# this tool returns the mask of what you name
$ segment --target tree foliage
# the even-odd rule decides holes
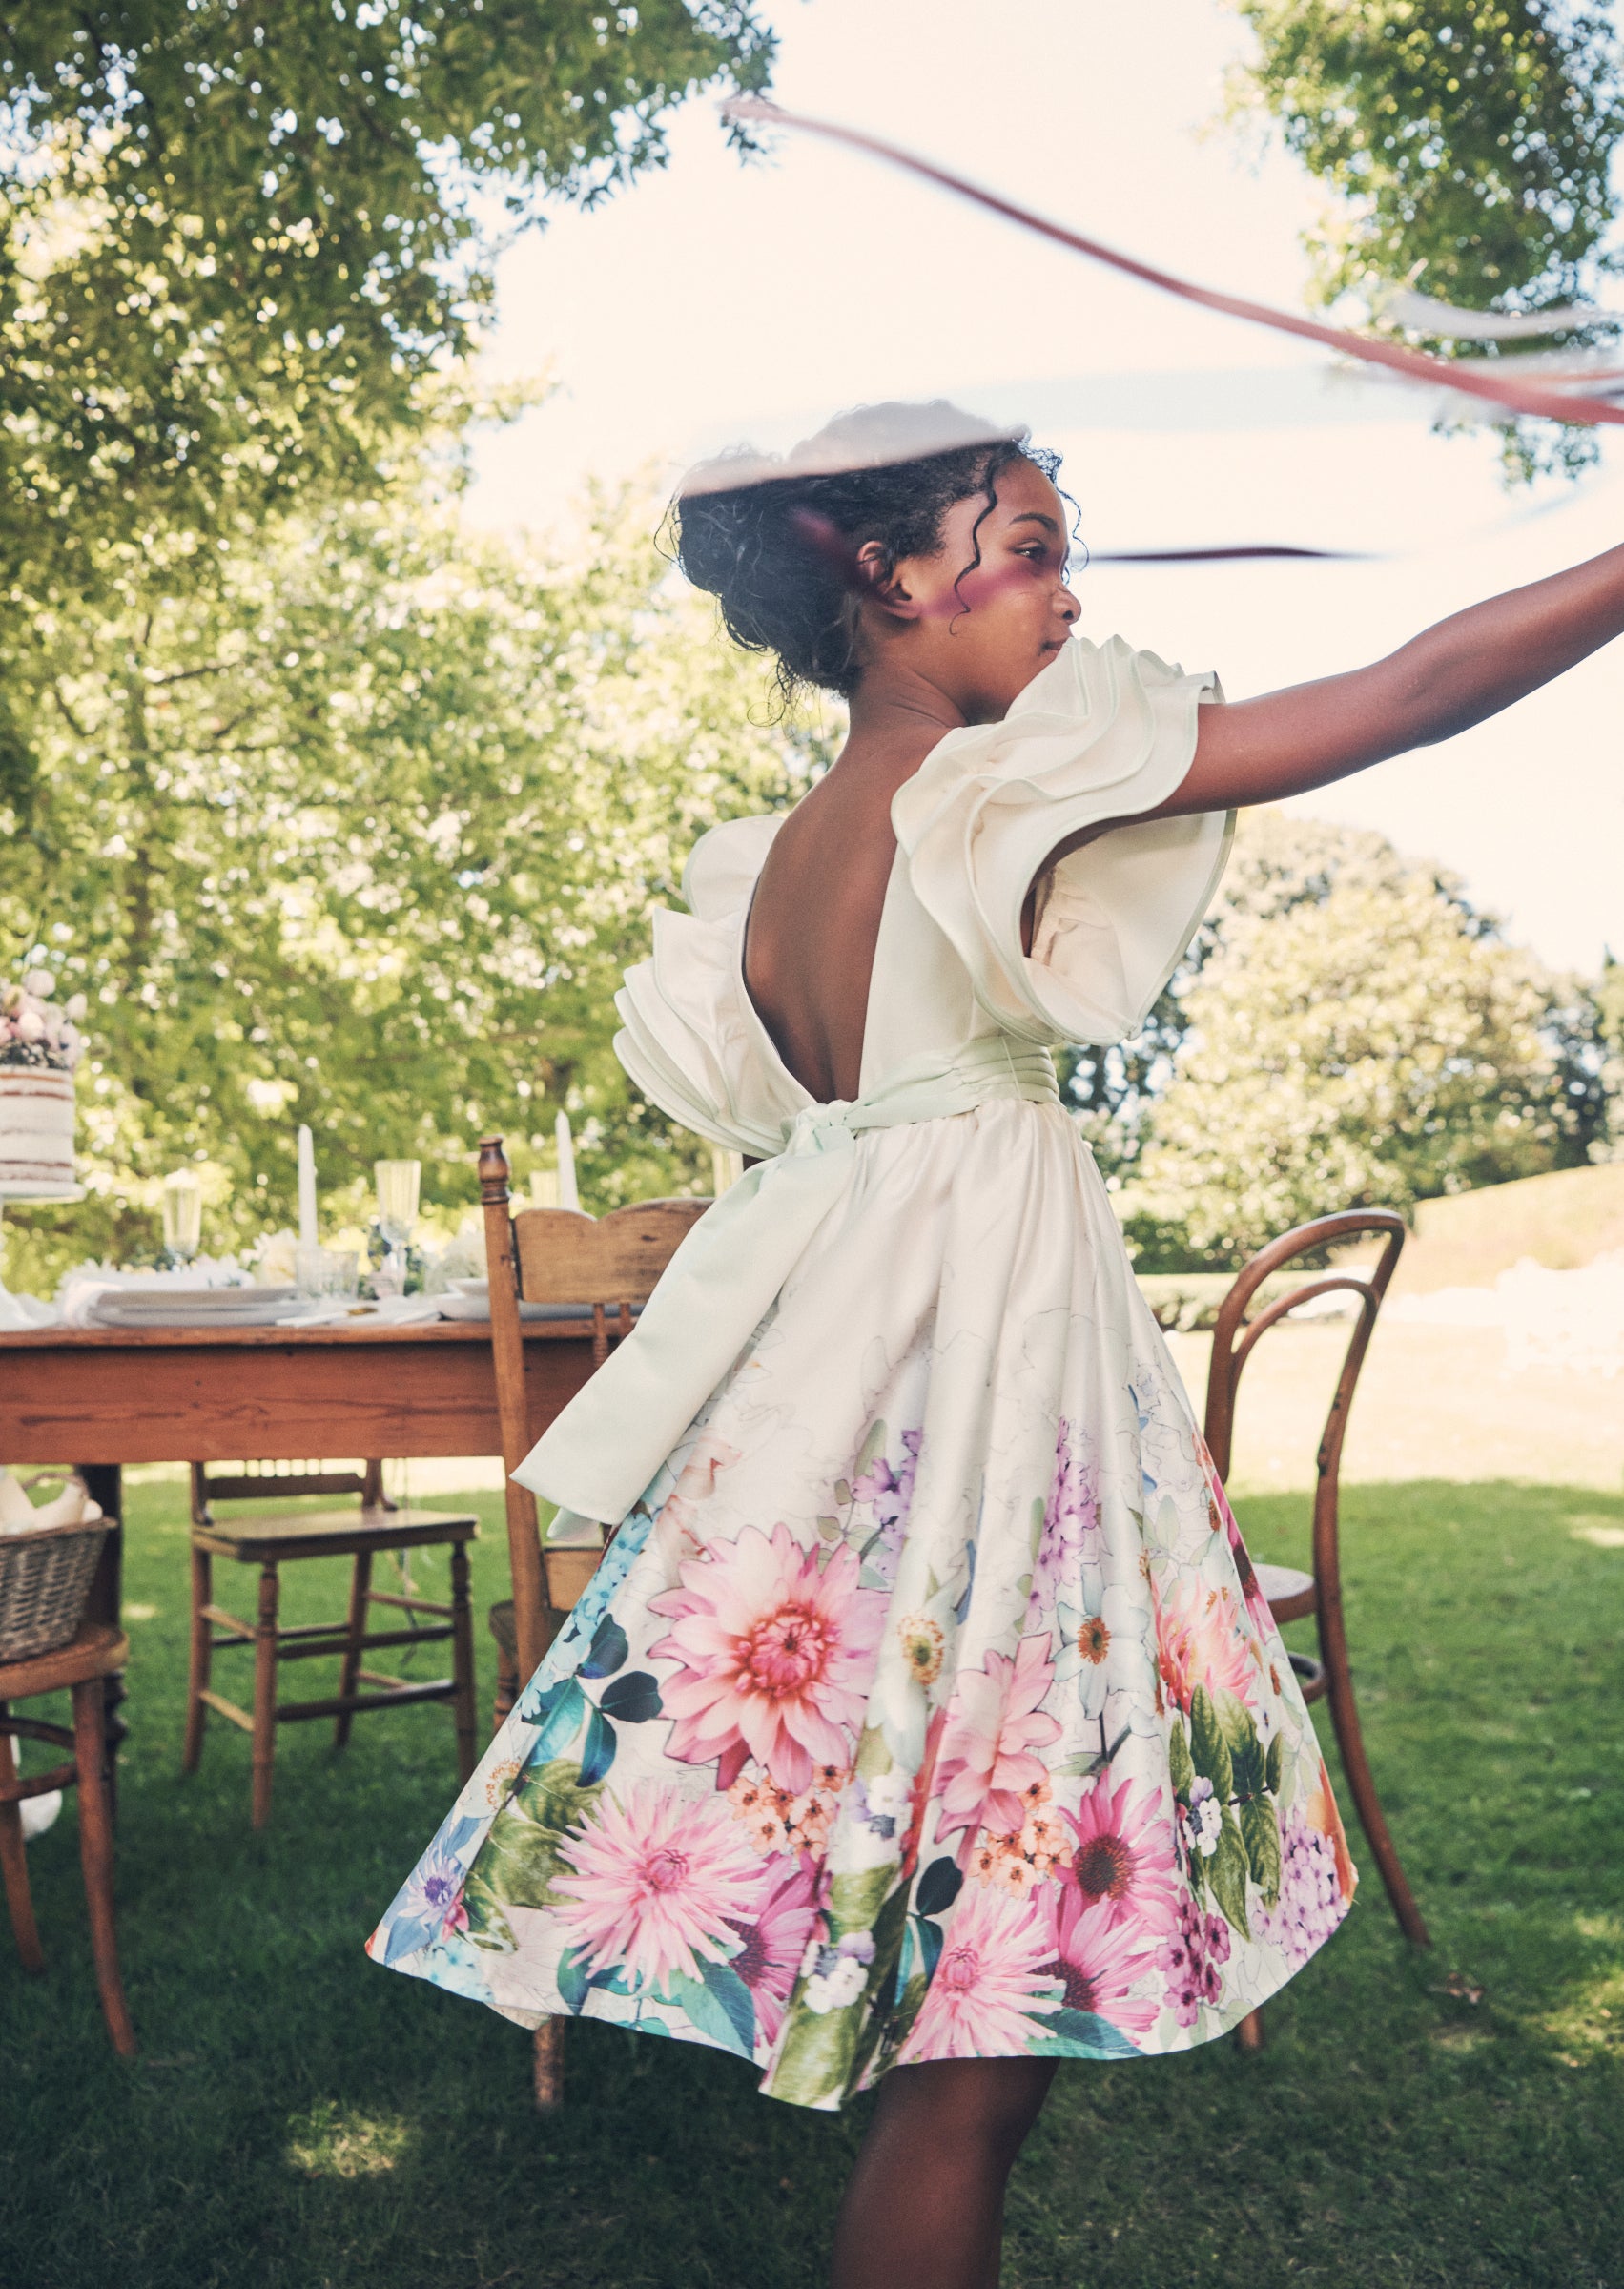
[[[690,843],[716,817],[771,808],[796,793],[822,752],[811,733],[767,722],[760,669],[715,641],[709,608],[678,589],[648,537],[656,511],[647,500],[599,500],[574,554],[536,563],[461,534],[449,510],[420,503],[336,511],[233,567],[221,589],[58,628],[32,696],[44,769],[27,823],[1,811],[0,972],[42,963],[91,999],[92,1051],[80,1083],[82,1161],[94,1199],[73,1216],[71,1256],[150,1244],[158,1179],[183,1157],[209,1165],[211,1241],[231,1246],[291,1218],[296,1123],[314,1126],[324,1189],[359,1188],[378,1155],[421,1155],[428,1202],[470,1203],[473,1146],[483,1129],[506,1130],[521,1168],[540,1152],[561,1104],[583,1129],[583,1183],[596,1206],[709,1182],[709,1154],[633,1097],[610,1051],[621,970],[647,950],[649,907],[675,898]]]
[[[704,84],[761,84],[772,44],[746,0],[642,0],[637,8],[569,0],[31,0],[0,17],[0,588],[16,605],[86,599],[158,553],[203,581],[223,551],[248,545],[264,515],[313,499],[375,495],[403,446],[437,416],[435,381],[456,365],[488,299],[499,230],[533,218],[548,196],[589,200],[663,158],[668,111]]]
[[[1550,0],[1236,0],[1257,41],[1254,58],[1234,75],[1236,98],[1273,117],[1287,146],[1336,200],[1310,242],[1317,292],[1326,302],[1352,292],[1378,309],[1385,290],[1402,283],[1466,309],[1536,313],[1571,300],[1593,284],[1618,205],[1611,180],[1612,156],[1624,128],[1617,35],[1611,11]],[[1511,428],[1507,461],[1524,474],[1552,455],[1531,424]],[[1589,431],[1559,432],[1555,458],[1575,468],[1593,458]],[[1448,355],[1458,345],[1437,340],[1428,345]]]
[[[1148,1265],[1234,1262],[1296,1222],[1352,1205],[1411,1208],[1416,1200],[1581,1163],[1595,1141],[1601,1108],[1589,1083],[1594,1046],[1593,1002],[1502,938],[1492,922],[1472,911],[1449,875],[1401,858],[1382,837],[1266,814],[1247,815],[1204,957],[1179,994],[1187,1029],[1119,1204]]]

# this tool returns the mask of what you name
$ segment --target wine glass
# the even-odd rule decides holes
[[[200,1241],[202,1188],[198,1177],[192,1169],[181,1168],[165,1179],[162,1195],[162,1210],[165,1251],[172,1268],[184,1268],[196,1253]]]
[[[380,1294],[404,1294],[407,1277],[407,1248],[419,1212],[421,1168],[420,1160],[379,1160],[375,1166],[380,1228],[389,1250],[382,1265],[374,1275],[374,1289]]]

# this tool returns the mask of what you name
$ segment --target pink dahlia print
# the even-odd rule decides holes
[[[959,1895],[928,1991],[907,2040],[897,2055],[897,2064],[941,2059],[1024,2054],[1045,2030],[1031,2014],[1050,2011],[1058,2005],[1051,1915],[1037,1902],[990,1887],[968,1887]]]
[[[818,1550],[803,1549],[782,1522],[768,1536],[753,1526],[680,1566],[680,1587],[650,1599],[650,1606],[674,1625],[650,1650],[652,1658],[676,1663],[679,1674],[661,1684],[664,1708],[676,1721],[667,1753],[689,1763],[718,1763],[717,1787],[728,1789],[753,1756],[776,1786],[798,1796],[811,1785],[816,1766],[849,1767],[884,1619],[885,1593],[858,1586],[858,1553],[842,1546],[820,1567]]]
[[[1127,1923],[1157,1937],[1176,1921],[1177,1887],[1174,1834],[1170,1821],[1162,1815],[1160,1794],[1148,1785],[1124,1780],[1113,1792],[1103,1775],[1084,1799],[1077,1815],[1065,1815],[1073,1839],[1071,1875],[1065,1889],[1076,1892],[1080,1908],[1098,1908],[1110,1924]]]
[[[758,2039],[771,2047],[781,2031],[787,2004],[817,1917],[816,1872],[809,1864],[799,1862],[768,1895],[751,1923],[728,1919],[742,1944],[730,1966],[750,1991],[755,2009]]]
[[[1255,1708],[1260,1670],[1244,1632],[1244,1609],[1227,1588],[1211,1590],[1199,1580],[1182,1580],[1164,1601],[1152,1579],[1160,1677],[1170,1698],[1188,1715],[1196,1685],[1203,1686],[1210,1696],[1221,1690]]]
[[[1115,1921],[1102,1907],[1087,1905],[1073,1884],[1062,1887],[1056,1913],[1056,1958],[1048,1969],[1062,1983],[1064,2007],[1101,2017],[1129,2037],[1141,2036],[1152,2027],[1161,2010],[1161,1995],[1134,1996],[1129,1991],[1155,1967],[1155,1957],[1144,1944],[1145,1932]]]
[[[936,1825],[939,1837],[965,1828],[971,1839],[981,1825],[1000,1834],[1019,1833],[1027,1817],[1023,1792],[1048,1778],[1043,1763],[1032,1751],[1049,1746],[1060,1736],[1060,1724],[1038,1708],[1054,1681],[1047,1634],[1022,1637],[1014,1659],[990,1651],[983,1669],[959,1672],[950,1708],[937,1767],[942,1809]]]
[[[657,1988],[674,1972],[700,1978],[700,1961],[723,1962],[736,1949],[739,1926],[754,1919],[763,1881],[761,1864],[727,1809],[712,1798],[689,1799],[649,1781],[637,1784],[624,1802],[606,1793],[584,1829],[565,1837],[559,1851],[573,1872],[556,1879],[555,1889],[567,1900],[556,1912],[589,1971],[619,1963],[632,1979]]]

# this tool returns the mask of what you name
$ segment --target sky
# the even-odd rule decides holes
[[[1370,551],[1360,564],[1088,568],[1078,581],[1085,635],[1120,635],[1192,669],[1215,666],[1235,698],[1362,664],[1475,599],[1547,574],[1624,539],[1624,449],[1610,438],[1602,468],[1580,485],[1507,495],[1490,436],[1435,437],[1425,394],[1336,373],[1313,347],[1178,303],[858,155],[787,135],[765,160],[741,165],[705,98],[674,118],[669,167],[586,215],[563,208],[504,256],[485,373],[492,382],[549,375],[553,394],[516,423],[478,440],[471,514],[485,525],[544,535],[567,523],[586,479],[670,478],[698,454],[741,439],[777,450],[845,404],[891,397],[947,396],[999,418],[1019,417],[1065,456],[1062,477],[1095,549],[1275,542]],[[1244,52],[1244,27],[1216,0],[777,0],[766,10],[782,40],[773,89],[780,102],[888,134],[1086,232],[1186,277],[1292,310],[1305,307],[1307,266],[1301,240],[1323,196],[1291,158],[1223,117],[1225,68]],[[1305,815],[1380,829],[1405,851],[1454,869],[1476,900],[1553,966],[1594,970],[1606,945],[1624,956],[1624,643],[1489,724],[1296,802]]]

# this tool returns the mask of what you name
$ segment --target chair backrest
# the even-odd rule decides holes
[[[1387,1210],[1348,1210],[1316,1219],[1288,1231],[1256,1253],[1243,1268],[1221,1307],[1214,1332],[1206,1392],[1204,1436],[1220,1478],[1226,1481],[1231,1466],[1235,1404],[1242,1372],[1263,1336],[1304,1303],[1323,1295],[1347,1291],[1357,1299],[1346,1346],[1317,1453],[1314,1508],[1314,1572],[1325,1595],[1335,1596],[1337,1579],[1337,1513],[1340,1463],[1350,1404],[1379,1312],[1407,1234],[1403,1217]],[[1302,1285],[1275,1297],[1250,1321],[1246,1310],[1264,1282],[1304,1257],[1373,1237],[1381,1242],[1375,1265],[1368,1268],[1306,1269]]]
[[[318,1463],[245,1463],[238,1473],[212,1472],[201,1462],[191,1464],[192,1521],[196,1526],[213,1524],[212,1504],[216,1501],[284,1501],[315,1495],[358,1495],[362,1508],[393,1509],[383,1495],[381,1459],[367,1460],[360,1469],[324,1469]]]
[[[595,1366],[608,1355],[610,1309],[617,1338],[630,1333],[633,1311],[645,1303],[686,1233],[711,1204],[705,1199],[654,1201],[618,1209],[599,1221],[575,1210],[538,1208],[511,1214],[508,1167],[500,1136],[481,1142],[479,1167],[484,1219],[493,1355],[505,1478],[506,1510],[520,1674],[527,1679],[542,1657],[545,1635],[545,1597],[535,1497],[511,1477],[544,1426],[531,1419],[519,1303],[576,1306],[592,1320]]]

